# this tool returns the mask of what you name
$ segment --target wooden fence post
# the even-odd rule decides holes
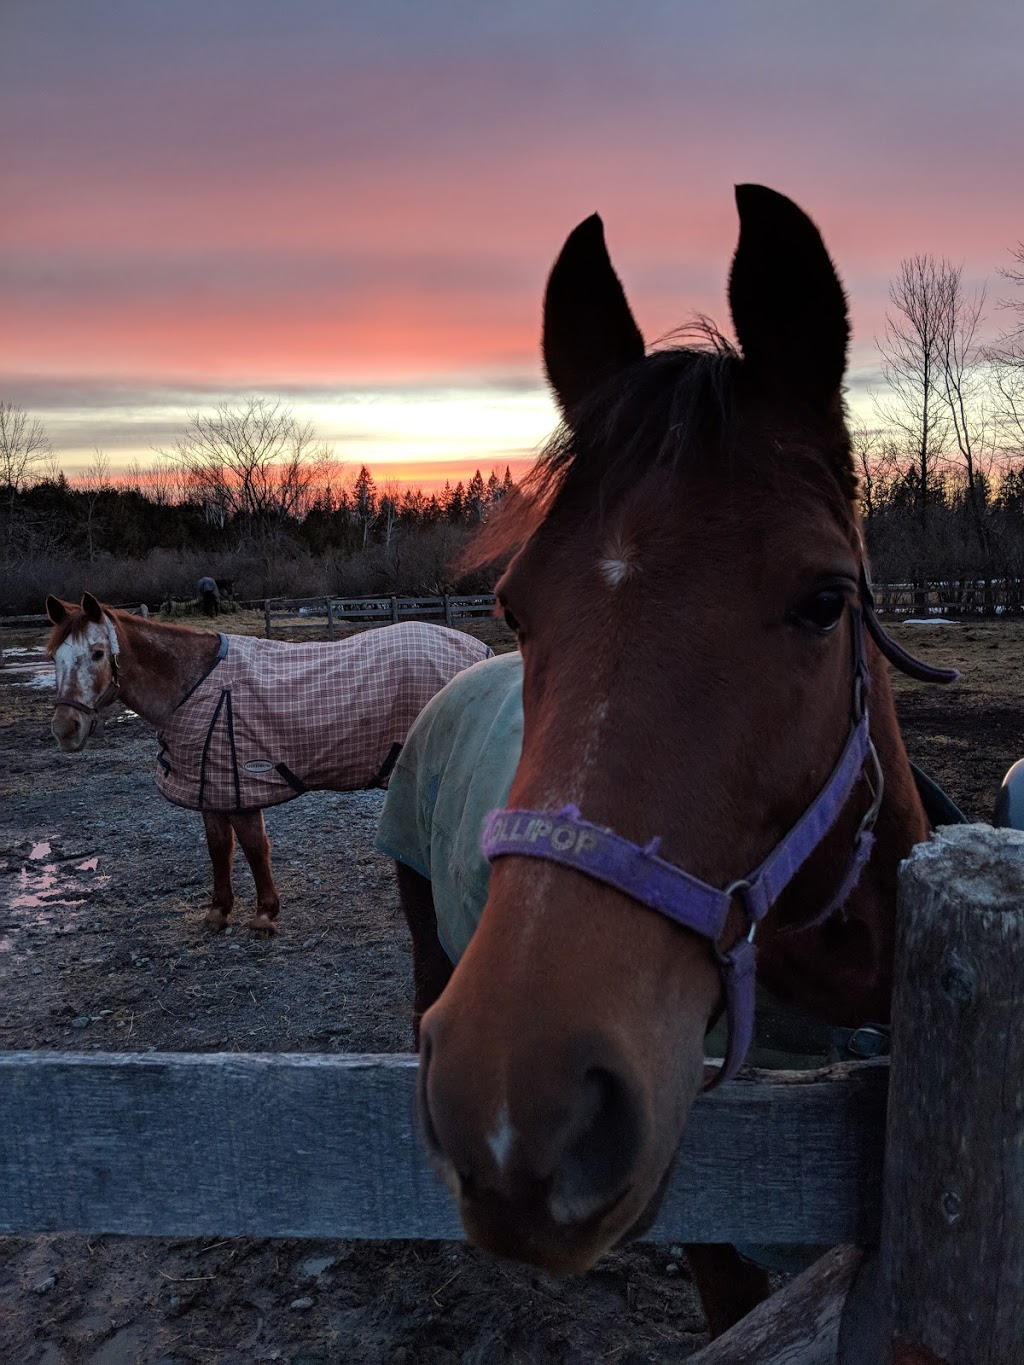
[[[272,639],[271,613],[270,606],[270,599],[264,599],[264,606],[265,628],[265,639]]]
[[[334,631],[334,621],[332,600],[330,596],[325,599],[327,623],[328,634],[333,635]]]
[[[397,623],[399,620],[399,604],[397,595],[390,598],[391,606],[391,619],[393,623]]]
[[[445,593],[443,597],[445,626],[451,628],[453,624],[453,618],[450,594]]]
[[[834,1248],[748,1314],[737,1325],[688,1358],[693,1365],[809,1365],[835,1365],[845,1300],[864,1256],[861,1249],[851,1245]]]
[[[977,825],[944,828],[927,844],[917,847],[902,868],[893,1008],[894,1034],[887,1123],[880,1266],[880,1360],[886,1365],[1010,1365],[1024,1361],[1024,832]]]

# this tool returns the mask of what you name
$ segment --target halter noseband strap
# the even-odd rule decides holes
[[[886,636],[876,618],[867,572],[862,570],[861,607],[852,609],[854,671],[851,731],[838,762],[817,798],[755,871],[723,889],[715,888],[659,857],[660,837],[641,847],[582,818],[578,808],[571,805],[554,812],[508,809],[492,811],[486,822],[480,844],[487,859],[515,855],[555,861],[613,887],[711,942],[723,982],[729,1026],[726,1058],[705,1089],[734,1076],[744,1060],[752,1038],[754,1022],[755,930],[801,867],[834,826],[870,760],[871,803],[856,832],[849,867],[830,901],[811,919],[786,931],[804,930],[824,922],[843,905],[856,884],[874,845],[873,829],[883,795],[882,770],[870,736],[867,698],[869,678],[864,649],[864,626],[895,665],[927,681],[950,682],[960,675],[954,670],[933,669],[910,656]],[[720,946],[734,897],[740,900],[750,931],[726,952]]]

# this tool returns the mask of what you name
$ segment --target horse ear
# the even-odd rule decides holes
[[[759,382],[802,397],[817,407],[829,407],[837,401],[845,369],[849,332],[846,301],[842,286],[816,226],[791,200],[765,187],[748,184],[735,187],[740,221],[740,238],[731,269],[729,296],[734,326],[748,372]]]
[[[54,625],[59,625],[68,617],[68,606],[59,599],[52,595],[48,595],[45,603],[46,613],[50,622]]]
[[[103,620],[103,610],[98,600],[90,593],[86,592],[83,596],[81,606],[88,620],[96,623],[101,624]]]
[[[565,415],[602,381],[644,356],[644,343],[606,249],[602,220],[596,213],[577,226],[567,240],[551,272],[544,300],[543,353],[546,374]]]

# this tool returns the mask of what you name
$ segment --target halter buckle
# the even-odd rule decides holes
[[[751,881],[746,878],[739,878],[723,889],[723,895],[730,897],[739,895],[744,907],[744,911],[751,925],[745,939],[749,943],[753,944],[758,922],[750,913],[743,893],[751,889]]]
[[[874,828],[883,800],[885,784],[884,775],[874,743],[869,739],[868,756],[871,762],[873,774],[864,774],[873,795],[873,800],[861,821],[855,836],[855,843],[859,843],[863,835]]]

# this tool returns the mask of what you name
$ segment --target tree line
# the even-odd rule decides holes
[[[474,529],[514,486],[510,470],[481,473],[432,493],[376,479],[366,464],[352,477],[323,442],[283,404],[257,397],[192,416],[172,448],[150,469],[134,465],[116,479],[101,452],[83,473],[71,480],[60,467],[41,424],[11,403],[0,404],[0,559],[4,568],[0,612],[32,611],[56,580],[87,585],[111,600],[142,600],[192,596],[200,572],[231,578],[240,597],[325,592],[440,592],[453,588],[449,565]]]

